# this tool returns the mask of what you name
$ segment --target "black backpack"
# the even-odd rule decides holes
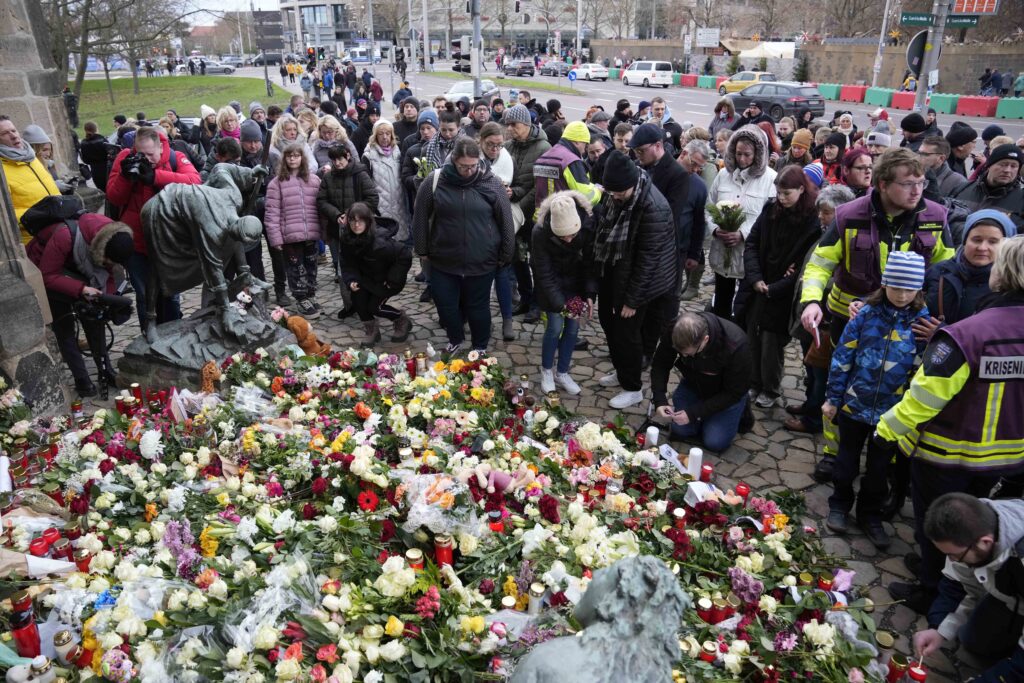
[[[77,218],[86,211],[82,201],[77,195],[51,195],[44,198],[32,206],[22,215],[21,224],[28,233],[34,237],[45,228],[56,223],[72,221],[77,222]]]

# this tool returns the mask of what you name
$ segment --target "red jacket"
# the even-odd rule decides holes
[[[144,204],[164,187],[172,183],[201,184],[201,177],[186,155],[179,152],[172,152],[166,135],[160,130],[162,149],[161,158],[155,169],[155,184],[151,186],[129,180],[121,174],[121,164],[124,158],[135,151],[131,148],[122,150],[113,161],[106,189],[107,199],[114,205],[122,208],[120,220],[132,227],[136,251],[145,254],[147,250],[142,230],[141,211]],[[171,153],[177,154],[177,172],[172,170],[170,164]]]
[[[82,271],[77,265],[73,255],[73,243],[70,230],[62,221],[44,228],[26,247],[28,258],[41,270],[45,288],[75,299],[80,297],[82,288],[89,283],[71,276],[67,272]],[[78,231],[89,247],[89,256],[96,267],[102,263],[107,243],[115,234],[128,230],[125,226],[101,214],[85,213],[78,218]],[[104,293],[114,293],[116,289],[115,278],[111,275],[103,285]]]

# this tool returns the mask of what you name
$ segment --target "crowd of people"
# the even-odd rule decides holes
[[[911,496],[918,550],[904,559],[918,582],[888,586],[893,595],[927,617],[937,631],[921,636],[921,652],[953,636],[980,589],[960,586],[978,561],[1009,550],[999,535],[1005,508],[968,495],[1020,496],[1024,482],[1024,269],[1022,147],[994,123],[979,132],[961,120],[941,131],[935,111],[907,114],[897,123],[880,107],[862,121],[846,110],[823,122],[805,110],[776,122],[754,101],[741,113],[723,98],[706,127],[677,121],[664,99],[591,106],[582,119],[569,121],[556,98],[542,104],[523,90],[516,100],[418,100],[404,84],[393,117],[382,116],[378,97],[350,70],[321,83],[330,98],[295,94],[285,108],[232,102],[216,110],[204,104],[198,125],[188,126],[169,108],[157,124],[118,116],[109,139],[88,121],[80,155],[107,198],[109,216],[81,216],[74,230],[64,223],[23,236],[62,321],[74,299],[123,290],[122,269],[136,295],[139,319],[144,321],[147,259],[140,216],[143,205],[170,183],[200,183],[218,163],[270,169],[255,213],[263,222],[273,278],[267,278],[260,244],[245,255],[252,273],[273,282],[276,303],[313,320],[324,313],[361,321],[367,348],[381,342],[380,321],[392,322],[392,342],[406,341],[413,323],[394,298],[414,280],[436,308],[446,355],[492,349],[492,299],[501,316],[501,338],[512,342],[524,325],[544,324],[537,374],[542,392],[585,392],[573,376],[573,353],[589,344],[580,332],[596,317],[614,369],[596,383],[618,391],[607,404],[617,410],[643,403],[649,385],[655,418],[676,436],[720,452],[754,424],[757,409],[785,408],[787,431],[824,435],[824,451],[813,476],[833,486],[826,526],[834,534],[849,532],[852,512],[869,540],[883,550],[892,543],[885,526]],[[0,154],[18,218],[59,190],[43,132],[0,116]],[[82,396],[93,389],[71,326],[54,321],[54,331]],[[804,401],[783,403],[784,352],[795,337],[804,362]],[[934,522],[950,516],[947,507],[991,506],[971,539]],[[181,316],[177,300],[160,297],[156,316],[161,323]],[[339,294],[318,292],[318,268],[330,267]],[[680,303],[699,300],[706,267],[712,293],[702,310]],[[1008,626],[1020,635],[1023,611],[1011,604]],[[100,371],[116,379],[105,353],[95,353]],[[1017,670],[1024,670],[1024,651],[1007,649]]]

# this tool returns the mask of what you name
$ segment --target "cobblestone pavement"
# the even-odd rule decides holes
[[[885,588],[890,582],[910,579],[901,557],[913,549],[912,511],[909,501],[894,524],[886,526],[894,540],[888,554],[880,553],[857,529],[844,537],[832,536],[823,528],[831,486],[816,484],[811,475],[820,449],[820,439],[790,432],[781,427],[786,414],[782,406],[766,411],[753,408],[758,421],[751,432],[740,436],[728,450],[710,458],[716,469],[721,487],[728,487],[741,478],[756,490],[791,490],[801,492],[806,497],[807,517],[803,522],[821,530],[828,551],[847,559],[858,583],[870,586],[868,595],[880,607],[874,612],[878,626],[898,633],[897,649],[908,654],[913,631],[925,627],[925,620],[903,605],[894,605]],[[562,396],[563,404],[577,413],[603,422],[616,412],[606,404],[617,390],[598,387],[597,378],[612,370],[605,340],[596,320],[582,330],[581,336],[590,342],[589,350],[575,353],[571,373],[584,390],[579,397]],[[406,290],[389,302],[410,314],[414,326],[409,340],[402,344],[390,343],[390,324],[382,325],[381,351],[402,352],[407,348],[423,350],[429,342],[439,349],[446,343],[433,304],[418,301],[424,286],[412,280],[419,267],[414,264]],[[539,354],[544,324],[523,324],[521,318],[515,318],[516,341],[501,342],[501,317],[492,298],[494,336],[489,349],[514,374],[528,374],[532,382],[538,381]],[[342,303],[331,265],[320,264],[318,301],[324,306],[324,315],[312,323],[319,338],[338,348],[357,347],[364,333],[357,317],[339,321],[335,316]],[[977,671],[951,652],[932,656],[926,662],[933,674],[928,680],[939,682],[966,680]],[[783,393],[788,401],[802,402],[802,371],[798,344],[792,342],[787,350]],[[112,354],[115,364],[128,343],[139,333],[133,315],[132,322],[118,329]],[[186,317],[199,307],[199,289],[182,295],[182,308]],[[637,426],[644,420],[648,403],[622,411],[632,425]],[[704,286],[699,301],[684,303],[685,308],[698,310],[711,298],[710,287]],[[268,278],[271,274],[269,259],[265,259]],[[104,405],[93,401],[94,409]]]

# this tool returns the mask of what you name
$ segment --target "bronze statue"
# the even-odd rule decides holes
[[[146,203],[142,211],[143,226],[151,267],[146,289],[147,317],[145,335],[147,341],[154,344],[159,338],[156,316],[158,293],[169,295],[183,292],[198,285],[205,285],[219,313],[224,332],[241,343],[246,343],[251,335],[244,312],[230,303],[229,290],[247,289],[253,298],[261,301],[269,285],[251,275],[244,256],[246,247],[256,244],[262,236],[262,225],[259,219],[249,214],[257,197],[260,185],[268,171],[263,167],[247,168],[229,164],[217,164],[204,185],[171,184]],[[223,268],[234,258],[238,274],[231,284],[226,281]]]
[[[627,682],[666,683],[672,680],[671,670],[680,655],[677,635],[683,613],[691,601],[681,588],[676,577],[660,559],[648,555],[623,559],[607,568],[597,571],[575,610],[575,616],[584,627],[581,637],[559,637],[539,645],[520,660],[510,683],[622,683]]]

